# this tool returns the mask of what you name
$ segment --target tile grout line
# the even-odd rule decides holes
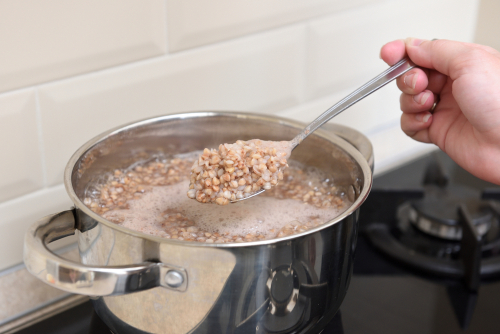
[[[254,38],[263,38],[266,34],[279,33],[280,30],[284,31],[284,30],[296,28],[303,24],[303,22],[295,22],[297,23],[277,27],[267,30],[251,34],[246,34],[235,38],[218,41],[210,44],[201,45],[193,48],[177,51],[173,53],[168,53],[157,56],[137,60],[132,62],[120,64],[83,73],[79,73],[71,76],[59,78],[44,82],[38,83],[28,86],[14,89],[8,91],[0,92],[0,99],[5,93],[5,95],[18,92],[24,90],[36,88],[43,88],[52,85],[97,75],[112,73],[163,60],[174,57],[180,57],[212,48],[227,46],[233,43],[237,43]]]
[[[31,85],[0,92],[0,98],[5,94],[13,93],[27,89],[34,88],[38,88],[83,77],[116,71],[161,60],[163,58],[167,59],[173,56],[180,56],[201,50],[222,45],[233,43],[246,39],[262,36],[266,34],[270,34],[302,25],[309,24],[314,21],[324,19],[330,16],[334,16],[352,8],[345,8],[341,10],[318,15],[310,18],[273,27],[263,30],[259,30],[251,33],[247,33],[234,37],[217,41],[207,44],[203,44],[198,46],[169,53],[168,50],[168,33],[167,36],[167,53],[160,55],[136,60],[131,62],[114,65],[108,67],[92,70],[88,72],[74,74],[74,75],[58,78],[43,82],[37,83]],[[167,27],[167,23],[165,20],[165,28]],[[166,5],[168,0],[164,0]],[[165,7],[165,16],[167,11]]]
[[[17,88],[12,90],[1,92],[0,93],[0,98],[7,97],[10,95],[26,92],[33,90],[36,86],[37,85],[30,85],[32,86],[28,86]]]
[[[42,195],[46,193],[51,191],[60,189],[63,190],[65,189],[65,185],[62,183],[57,185],[43,188],[26,194],[21,195],[21,196],[10,199],[6,201],[0,202],[0,210],[4,209],[6,207],[10,207],[8,206],[18,204],[20,203],[33,198],[37,196]],[[0,221],[1,225],[2,221]]]
[[[168,29],[168,4],[167,6],[168,0],[164,0],[164,12],[165,18],[164,22],[165,22],[164,28],[165,36],[166,54],[170,54],[169,50],[169,46]]]
[[[395,127],[399,128],[399,122],[400,122],[399,118],[397,119],[393,119],[386,122],[366,131],[365,135],[368,137],[375,136],[382,132]]]
[[[2,92],[0,92],[0,98],[4,95],[21,91],[26,89],[41,88],[55,84],[62,83],[77,79],[88,77],[94,75],[104,74],[116,71],[120,71],[131,67],[138,66],[150,62],[154,62],[162,59],[172,57],[168,54],[162,54],[162,55],[146,58],[127,63],[120,64],[109,67],[102,68],[83,73],[79,73],[69,76],[58,78],[43,82],[33,84],[29,86],[24,87]]]
[[[300,87],[299,104],[304,104],[307,100],[307,83],[308,61],[309,38],[310,26],[308,20],[303,23],[303,36],[302,51],[301,55],[302,59],[301,80]]]
[[[34,86],[35,101],[36,121],[37,125],[38,139],[38,146],[40,153],[42,168],[42,172],[43,188],[46,188],[48,184],[48,180],[46,160],[44,149],[43,131],[42,120],[41,109],[39,97],[39,91],[38,86]]]

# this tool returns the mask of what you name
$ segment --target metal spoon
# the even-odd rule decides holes
[[[405,57],[397,63],[386,70],[344,98],[331,107],[303,129],[296,137],[292,139],[292,150],[304,140],[308,136],[320,127],[325,123],[345,110],[366,97],[389,83],[415,67],[417,66],[409,59]],[[262,189],[257,192],[247,197],[240,199],[236,199],[230,203],[234,203],[251,198],[262,193],[266,189]]]

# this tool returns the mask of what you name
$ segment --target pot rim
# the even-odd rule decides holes
[[[274,122],[299,129],[306,127],[303,123],[278,116],[234,111],[197,111],[172,114],[143,119],[125,124],[106,131],[94,137],[81,146],[71,157],[64,170],[64,185],[70,198],[77,208],[95,220],[111,228],[133,236],[162,243],[195,247],[210,247],[227,248],[271,245],[305,236],[327,228],[339,222],[356,211],[366,199],[372,187],[373,177],[371,169],[365,158],[357,149],[345,140],[334,134],[319,129],[313,134],[332,142],[348,153],[360,165],[364,178],[363,188],[358,197],[348,209],[333,219],[317,227],[298,234],[265,240],[240,243],[213,243],[213,244],[162,238],[123,227],[105,219],[88,208],[76,194],[72,185],[72,173],[76,164],[82,156],[97,144],[105,140],[109,137],[132,128],[138,127],[152,123],[172,119],[186,119],[202,117],[211,117],[220,116],[260,120]]]

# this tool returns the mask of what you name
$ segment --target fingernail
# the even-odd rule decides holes
[[[422,105],[424,105],[427,100],[431,95],[433,93],[429,92],[424,92],[413,96],[414,101],[419,104]]]
[[[409,87],[413,89],[415,88],[417,80],[418,74],[419,73],[413,73],[404,77],[404,83]]]
[[[411,46],[418,46],[424,42],[426,40],[414,38],[407,38],[406,41],[407,44]]]
[[[420,121],[424,123],[426,123],[429,119],[431,116],[431,114],[429,113],[424,114],[426,115],[420,114],[415,115],[415,119],[418,121]]]

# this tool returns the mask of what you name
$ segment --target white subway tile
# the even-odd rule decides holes
[[[404,134],[397,123],[396,123],[368,136],[373,146],[375,163],[374,175],[379,175],[428,153],[438,149],[436,145],[420,143],[414,140]]]
[[[22,262],[22,256],[24,240],[24,235],[31,224],[45,216],[64,210],[68,210],[72,204],[65,190],[63,184],[49,189],[44,189],[16,199],[6,202],[0,204],[0,270]]]
[[[169,45],[169,51],[176,51],[227,39],[245,34],[275,27],[285,24],[303,20],[367,3],[381,0],[352,0],[348,1],[338,0],[260,0],[244,1],[222,0],[167,0],[167,14]]]
[[[399,125],[399,120],[401,113],[399,106],[399,91],[394,83],[376,92],[353,106],[334,118],[329,122],[345,125],[357,130],[366,135],[373,145],[375,164],[375,174],[380,174],[438,148],[433,145],[419,143],[408,137],[403,133]],[[311,101],[283,111],[279,113],[280,116],[307,123],[312,121],[331,106],[354,90],[353,88],[327,97]]]
[[[43,177],[41,155],[38,140],[38,132],[36,120],[36,114],[35,93],[33,89],[0,95],[0,158],[2,162],[0,164],[0,202],[19,196],[38,189],[43,186]]]
[[[435,38],[440,39],[444,39],[457,40],[467,42],[473,42],[476,27],[476,23],[478,19],[479,6],[482,1],[480,0],[445,0],[437,2],[430,0],[426,0],[430,2],[428,6],[435,6],[436,12],[432,11],[433,15],[424,23],[428,24],[432,21],[429,20],[435,20],[436,28],[431,31],[428,29],[432,27],[427,27],[426,34],[429,39]]]
[[[111,0],[107,1],[91,0],[83,1],[49,0],[42,1],[30,0],[0,1],[0,43],[2,51],[0,53],[0,92],[112,66],[159,55],[166,53],[165,3],[161,0]]]
[[[469,41],[474,31],[474,22],[477,9],[477,0],[443,0],[439,1],[427,0],[418,1],[418,6],[414,0],[398,0],[396,1],[387,1],[357,8],[312,21],[309,25],[308,35],[306,83],[307,90],[306,97],[310,99],[326,95],[357,83],[364,83],[380,72],[386,69],[387,65],[378,58],[381,46],[390,41],[411,36],[430,39],[435,38],[443,38]]]
[[[367,135],[375,131],[389,122],[393,123],[400,118],[401,114],[399,103],[400,92],[397,88],[395,82],[384,87],[346,110],[331,120],[331,122],[349,126]],[[306,123],[306,124],[311,122],[329,108],[359,87],[353,86],[352,87],[322,98],[313,100],[280,112],[279,115]],[[363,84],[360,81],[359,85]]]
[[[496,0],[482,0],[480,6],[477,23],[477,29],[475,33],[475,42],[482,44],[487,45],[494,48],[500,52],[500,39],[498,33],[500,30],[500,20],[497,19],[500,13],[500,1]]]
[[[162,114],[198,110],[233,110],[274,112],[296,104],[300,93],[303,58],[303,27],[291,27],[263,35],[248,37],[235,41],[137,64],[47,85],[39,89],[48,177],[49,184],[61,183],[64,166],[73,152],[94,136],[113,127],[139,119]]]

